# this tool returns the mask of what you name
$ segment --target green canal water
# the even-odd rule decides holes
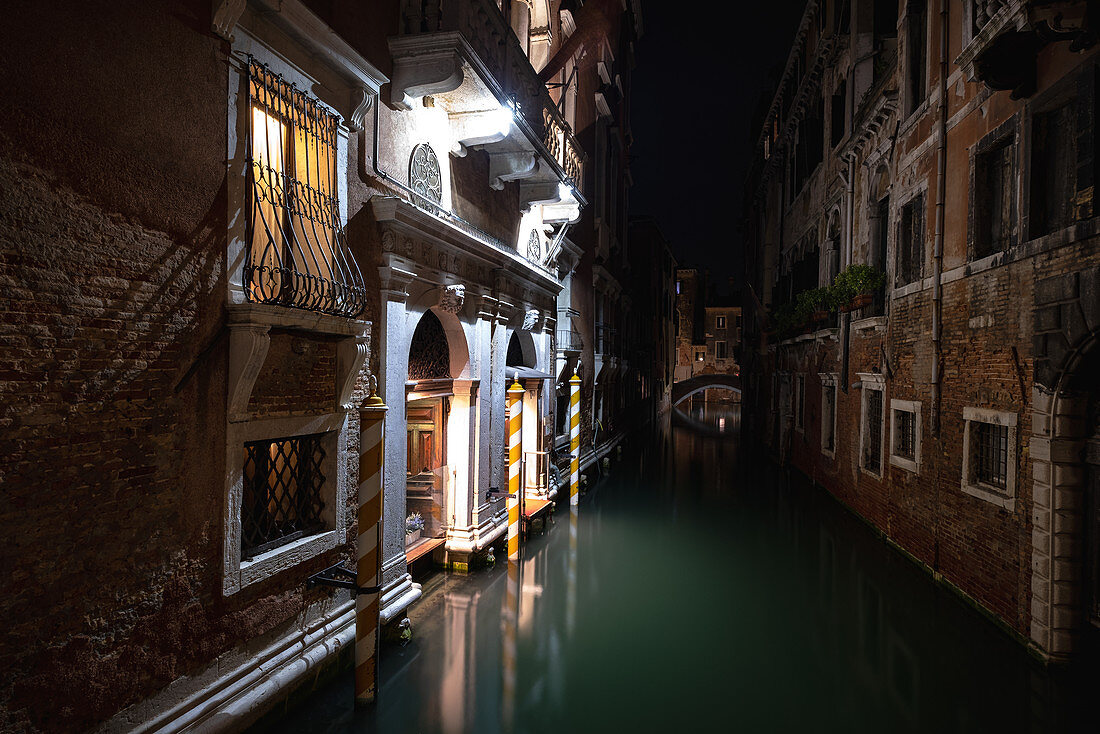
[[[546,530],[526,545],[521,565],[514,687],[504,683],[506,564],[466,575],[439,573],[424,580],[424,597],[410,612],[416,636],[408,645],[382,648],[379,700],[373,711],[354,711],[350,670],[316,693],[270,730],[305,732],[827,732],[1025,732],[1100,731],[1100,718],[1087,719],[1099,689],[1074,671],[1049,671],[1032,660],[1020,645],[878,539],[864,524],[818,489],[775,468],[740,446],[737,409],[705,408],[626,447],[606,478],[596,481],[575,515],[560,507]]]

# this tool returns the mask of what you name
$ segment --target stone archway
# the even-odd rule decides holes
[[[1096,418],[1100,412],[1100,305],[1096,298],[1097,272],[1070,273],[1036,282],[1035,317],[1035,381],[1032,404],[1032,435],[1029,448],[1033,471],[1032,520],[1031,640],[1054,659],[1065,659],[1087,648],[1097,651],[1097,634],[1082,637],[1082,630],[1092,629],[1086,615],[1100,616],[1097,604],[1100,587],[1100,527],[1097,504],[1100,499],[1100,432]]]

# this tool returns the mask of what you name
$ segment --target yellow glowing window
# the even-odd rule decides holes
[[[251,62],[249,85],[249,172],[252,183],[248,241],[248,256],[245,268],[246,294],[251,300],[350,316],[358,315],[365,305],[363,280],[345,242],[337,193],[337,161],[338,117],[315,100],[260,64]]]

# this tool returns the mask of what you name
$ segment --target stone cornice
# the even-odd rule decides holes
[[[405,263],[408,270],[420,277],[436,283],[455,281],[492,288],[498,297],[506,296],[529,303],[555,299],[562,286],[557,278],[516,253],[484,240],[397,197],[373,197],[371,201],[372,210],[381,230],[383,256],[392,264]]]

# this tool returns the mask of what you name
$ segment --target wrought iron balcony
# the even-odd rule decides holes
[[[493,0],[466,0],[462,2],[442,2],[438,0],[404,0],[401,11],[403,40],[390,41],[396,64],[392,83],[399,99],[406,93],[413,96],[437,85],[447,88],[446,79],[463,79],[451,67],[459,55],[475,75],[480,76],[499,101],[509,100],[530,136],[537,155],[546,159],[546,165],[537,167],[524,181],[529,184],[552,183],[560,179],[580,190],[585,154],[496,4]],[[445,53],[442,47],[456,32],[462,41]],[[494,146],[492,142],[478,141],[475,145]],[[478,97],[467,93],[462,98],[467,101]],[[440,40],[434,45],[428,38],[433,35]],[[514,145],[503,140],[502,150]],[[509,181],[520,177],[509,174]]]
[[[243,273],[245,294],[249,301],[278,305],[352,318],[362,313],[366,304],[365,281],[346,243],[338,198],[340,164],[336,159],[339,118],[306,93],[295,88],[265,66],[249,60],[249,126],[246,153],[248,167],[250,203],[247,224],[247,250]]]
[[[583,348],[583,343],[579,333],[572,330],[560,330],[556,331],[557,349],[560,352],[580,352]]]

